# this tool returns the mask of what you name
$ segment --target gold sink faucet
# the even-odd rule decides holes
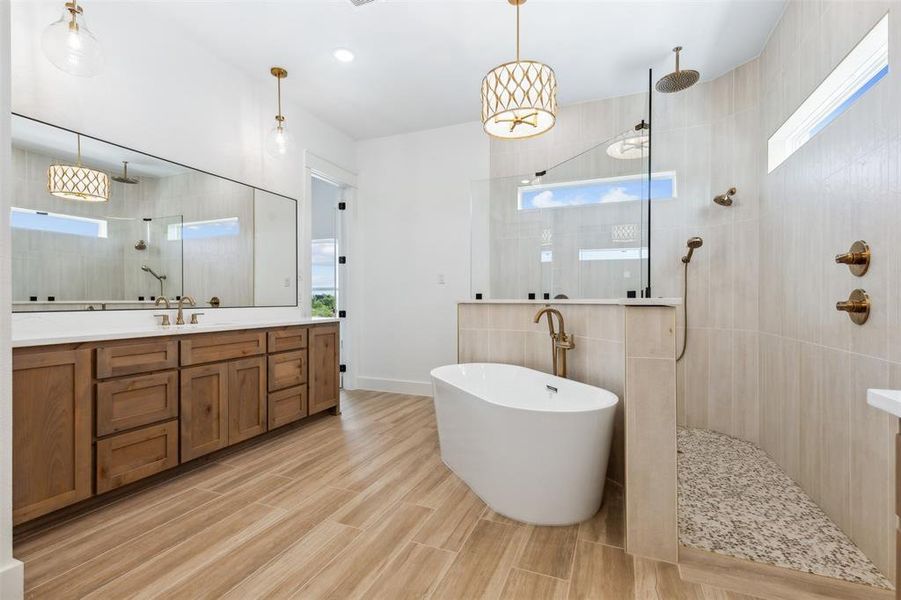
[[[552,342],[552,364],[554,375],[565,378],[567,377],[567,369],[566,354],[567,350],[573,349],[575,345],[571,335],[566,335],[565,328],[564,319],[559,310],[549,307],[545,307],[538,311],[534,318],[534,323],[538,323],[543,315],[547,317],[549,332]],[[559,332],[554,327],[553,316],[556,316],[559,326]]]
[[[195,299],[191,296],[182,296],[178,301],[178,310],[176,320],[176,325],[183,325],[185,324],[183,312],[183,306],[186,301],[191,307],[195,307],[196,303]]]
[[[165,303],[165,307],[168,311],[170,308],[170,303],[168,299],[164,296],[158,296],[155,301],[155,306],[159,306],[161,303]],[[170,318],[168,313],[163,314],[158,314],[153,316],[161,317],[161,326],[166,327],[170,326]]]

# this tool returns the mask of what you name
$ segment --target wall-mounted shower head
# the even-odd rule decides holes
[[[687,244],[688,251],[686,255],[681,258],[683,263],[688,264],[692,258],[694,250],[701,247],[703,244],[702,238],[696,236],[688,239]]]
[[[714,196],[713,201],[718,205],[726,207],[732,206],[733,202],[733,197],[737,192],[736,187],[730,187],[725,194]]]
[[[672,49],[675,54],[675,71],[662,77],[656,84],[656,90],[661,93],[672,93],[682,91],[692,86],[699,81],[700,75],[698,71],[694,70],[680,70],[680,54],[682,47],[678,46]]]

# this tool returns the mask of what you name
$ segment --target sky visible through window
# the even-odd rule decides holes
[[[597,205],[624,202],[637,201],[643,199],[646,176],[642,175],[629,176],[559,184],[554,184],[520,187],[519,192],[519,210]],[[676,186],[675,173],[653,174],[650,191],[651,199],[671,198],[676,196]]]
[[[827,115],[813,127],[809,133],[809,137],[812,137],[821,131],[837,117],[844,112],[871,88],[888,74],[889,67],[887,64],[854,93]]]
[[[108,224],[106,220],[90,218],[11,207],[11,227],[18,229],[64,234],[95,238],[107,238]]]

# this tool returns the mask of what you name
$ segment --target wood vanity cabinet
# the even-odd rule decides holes
[[[228,408],[228,443],[233,444],[266,432],[268,428],[267,374],[265,357],[257,357],[248,359],[232,361],[229,364]]]
[[[309,332],[309,414],[314,414],[339,405],[339,334],[338,324],[313,327]]]
[[[13,521],[18,524],[89,497],[92,493],[92,428],[91,351],[78,349],[52,350],[28,349],[27,353],[18,351],[13,358]]]
[[[330,323],[271,328],[15,349],[13,360],[13,475],[14,521],[17,525],[93,496],[119,488],[329,408],[339,406],[339,325]]]
[[[184,462],[225,447],[228,442],[228,363],[220,363],[181,369],[180,410],[181,461]]]

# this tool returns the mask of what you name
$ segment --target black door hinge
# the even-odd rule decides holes
[[[339,256],[338,259],[338,263],[341,264],[346,264],[346,256]]]
[[[338,317],[341,318],[346,318],[347,315],[346,310],[339,310],[338,313]]]
[[[341,202],[338,203],[338,210],[342,210],[342,211],[346,209],[346,202],[341,201]]]
[[[340,364],[339,367],[340,372],[342,373],[346,372],[347,369],[346,364]]]

